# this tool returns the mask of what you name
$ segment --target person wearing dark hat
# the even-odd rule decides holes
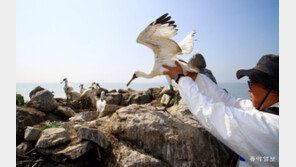
[[[190,58],[188,62],[188,66],[194,69],[199,69],[200,73],[204,74],[205,75],[210,78],[213,82],[217,84],[217,82],[214,76],[211,71],[212,70],[207,69],[206,66],[206,62],[202,54],[198,53],[195,54]]]
[[[163,72],[176,81],[182,98],[185,102],[192,113],[197,119],[210,133],[240,156],[239,160],[232,158],[231,167],[236,163],[237,166],[278,166],[279,164],[279,77],[279,56],[269,54],[262,57],[254,68],[246,70],[237,70],[237,78],[239,79],[245,76],[249,77],[248,85],[251,99],[243,99],[235,97],[226,92],[205,75],[201,73],[196,74],[190,73],[185,77],[183,71],[179,63],[175,61],[176,67],[162,66],[170,71]]]

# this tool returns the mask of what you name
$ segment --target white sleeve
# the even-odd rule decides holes
[[[228,93],[223,89],[216,84],[209,78],[206,75],[199,73],[196,78],[195,82],[197,83],[199,88],[204,91],[205,94],[209,97],[210,97],[217,102],[223,102],[227,105],[245,109],[252,109],[253,107],[252,102],[249,100],[239,98],[235,97]]]
[[[253,108],[252,110],[247,110],[227,105],[223,102],[214,100],[214,99],[207,96],[191,78],[187,77],[182,77],[179,82],[179,90],[182,97],[190,110],[197,119],[209,132],[226,145],[238,154],[243,157],[246,161],[250,161],[250,158],[254,156],[276,156],[278,160],[279,150],[278,146],[279,142],[279,121],[278,116],[261,112]],[[249,162],[257,166],[256,163],[260,163],[259,166],[265,166],[263,162],[256,161],[252,162]],[[265,162],[269,165],[278,165],[278,161],[276,163],[268,164],[272,162]]]

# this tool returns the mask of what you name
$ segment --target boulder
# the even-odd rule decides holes
[[[116,89],[112,89],[112,90],[108,92],[111,93],[117,92]]]
[[[91,142],[87,141],[83,141],[80,143],[72,143],[65,145],[61,145],[57,147],[45,148],[38,148],[38,151],[41,152],[41,153],[49,156],[54,160],[58,162],[64,160],[62,159],[67,158],[72,160],[76,159],[80,157],[88,151],[93,148],[93,144]]]
[[[22,108],[17,106],[16,109],[16,136],[21,139],[25,138],[24,137],[24,133],[27,126],[32,126],[37,124],[46,120],[46,114],[33,108]]]
[[[41,90],[34,94],[31,99],[27,104],[27,106],[32,107],[44,112],[50,112],[54,110],[58,106],[56,101],[54,100],[52,92],[51,92],[47,90]]]
[[[128,93],[128,90],[120,89],[117,91],[120,93]]]
[[[104,107],[106,108],[99,114],[99,118],[102,117],[104,117],[105,116],[113,113],[117,110],[121,108],[123,106],[116,105],[108,104]]]
[[[151,98],[153,100],[158,98],[160,93],[162,89],[160,88],[149,88],[146,92]]]
[[[98,114],[100,114],[96,111],[86,111],[79,113],[68,119],[71,121],[77,122],[78,121],[90,121],[94,120],[98,118]]]
[[[210,166],[227,166],[227,157],[219,152],[216,146],[212,142],[207,139],[198,127],[192,125],[182,121],[182,120],[166,112],[160,111],[149,104],[143,105],[137,105],[133,104],[122,108],[116,111],[117,114],[113,114],[110,118],[110,125],[109,123],[111,133],[120,140],[127,142],[138,149],[141,149],[152,156],[167,162],[169,166]]]
[[[65,149],[58,152],[56,153],[58,154],[62,154],[66,156],[64,157],[68,157],[68,158],[73,160],[76,159],[84,154],[84,153],[93,148],[93,146],[91,142],[87,141],[82,141],[82,142],[68,147]]]
[[[107,93],[106,95],[106,99],[105,99],[107,104],[112,104],[116,105],[120,104],[120,103],[122,99],[122,94],[118,93],[119,92],[116,92],[112,93]]]
[[[24,136],[24,139],[28,141],[33,141],[38,140],[42,131],[40,129],[29,126],[29,127],[26,128]]]
[[[122,100],[121,105],[126,106],[132,104],[143,104],[151,102],[151,100],[152,100],[150,96],[147,92],[141,91],[136,92],[124,93],[122,95]]]
[[[86,112],[82,112],[81,114],[81,118],[85,121],[90,121],[94,120],[98,118],[98,114],[100,114],[96,111],[88,111]]]
[[[99,145],[101,147],[105,149],[107,149],[110,143],[109,142],[106,137],[104,133],[97,129],[82,127],[78,130],[77,135],[77,136],[83,139],[92,141]]]
[[[69,118],[69,121],[76,122],[86,121],[84,119],[83,121],[82,114],[83,113],[78,113],[80,114],[76,114],[75,116]]]
[[[114,146],[112,150],[112,155],[115,155],[113,156],[107,157],[106,162],[104,166],[117,166],[140,167],[168,167],[170,166],[166,163],[144,152],[140,152],[140,150],[136,150],[131,148],[124,143],[119,141],[119,142],[114,143]]]
[[[148,94],[140,92],[141,93],[135,94],[137,95],[133,98],[132,103],[133,104],[143,104],[151,102],[151,98]]]
[[[85,124],[88,125],[89,128],[96,128],[97,126],[97,121],[96,120],[90,121]]]
[[[43,130],[40,137],[37,142],[35,147],[38,148],[46,148],[58,145],[64,143],[65,143],[70,141],[70,137],[66,130],[63,128],[50,128]]]
[[[218,140],[211,134],[196,120],[195,116],[191,113],[183,99],[181,99],[178,104],[179,105],[175,105],[167,109],[170,113],[171,114],[179,119],[185,123],[192,125],[192,126],[197,128],[202,132],[205,137],[213,146],[217,148],[219,156],[222,157],[226,157],[226,159],[230,159],[233,153],[233,151]]]
[[[32,90],[29,94],[29,96],[31,99],[33,95],[34,95],[39,91],[45,90],[45,89],[39,86],[38,86]]]
[[[78,124],[74,125],[75,132],[76,131],[78,131],[80,127],[81,129],[82,125]]]
[[[130,104],[132,99],[131,98],[131,94],[129,93],[122,93],[122,99],[120,105],[122,106],[126,106]]]
[[[91,98],[82,98],[84,99],[80,99],[79,101],[71,101],[70,103],[70,107],[73,109],[88,109],[95,108],[95,107],[92,103],[92,102]]]
[[[74,110],[73,110],[69,107],[58,106],[54,111],[53,109],[53,113],[60,116],[64,118],[69,118],[75,115],[75,114]]]
[[[16,155],[22,155],[29,151],[29,149],[31,146],[32,145],[28,142],[23,142],[16,147]]]
[[[170,95],[166,94],[163,94],[162,99],[161,97],[161,102],[159,102],[163,105],[168,105],[170,100]]]

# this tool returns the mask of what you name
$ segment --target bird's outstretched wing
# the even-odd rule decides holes
[[[193,31],[188,34],[183,40],[178,43],[178,44],[181,48],[182,52],[178,54],[190,54],[192,52],[193,48],[193,37],[196,32],[194,29]]]
[[[177,55],[182,53],[182,51],[178,44],[174,41],[169,38],[171,38],[176,35],[178,30],[176,29],[176,25],[174,25],[175,21],[170,21],[171,18],[167,13],[160,17],[149,25],[140,33],[137,39],[137,42],[146,46],[152,49],[154,53],[156,58],[162,58],[173,57]]]

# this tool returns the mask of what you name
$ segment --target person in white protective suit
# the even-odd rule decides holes
[[[235,152],[239,157],[233,157],[230,166],[279,166],[279,63],[279,56],[270,54],[262,57],[254,68],[246,70],[237,70],[237,78],[239,79],[245,76],[249,77],[248,85],[251,99],[249,100],[234,97],[226,92],[206,76],[200,73],[189,73],[185,77],[181,67],[176,60],[176,67],[162,66],[170,70],[163,73],[169,75],[178,85],[181,96],[186,103],[189,109],[199,122],[213,135],[219,140]]]

